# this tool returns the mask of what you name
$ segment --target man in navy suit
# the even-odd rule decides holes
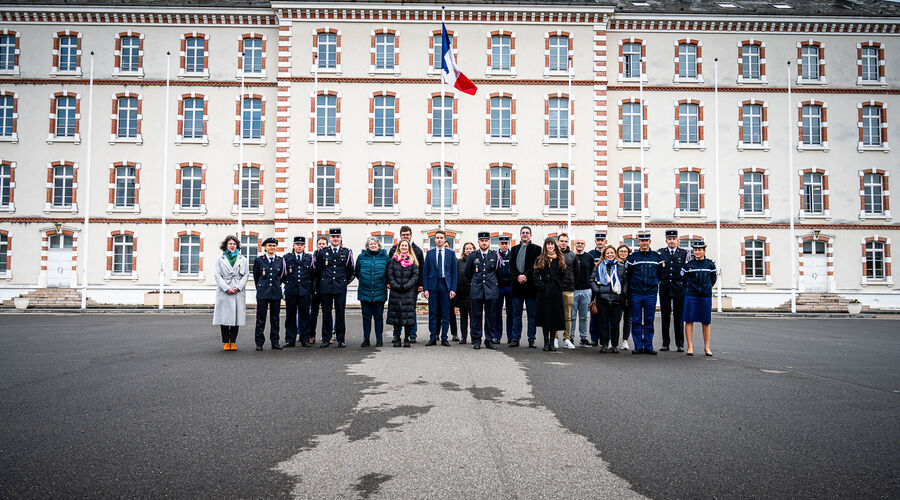
[[[427,252],[425,256],[422,274],[422,280],[425,296],[429,303],[429,319],[430,339],[425,346],[436,346],[438,334],[438,323],[440,320],[441,336],[441,346],[450,346],[448,338],[450,311],[450,300],[455,297],[458,271],[457,260],[454,252],[444,247],[446,236],[444,230],[438,230],[434,235],[435,247]]]

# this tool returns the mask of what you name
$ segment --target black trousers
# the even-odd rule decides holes
[[[220,325],[221,329],[222,343],[232,343],[236,342],[239,326]]]
[[[346,292],[339,294],[320,294],[323,318],[322,319],[322,341],[327,342],[331,338],[333,330],[338,342],[345,342],[345,320]],[[332,309],[335,313],[332,317]]]
[[[305,296],[291,294],[285,297],[286,312],[285,329],[285,342],[289,344],[295,343],[298,336],[301,342],[309,342],[309,323],[311,298],[307,295]]]
[[[462,341],[466,341],[468,337],[469,326],[470,304],[468,299],[462,300],[453,299],[451,302],[450,313],[450,328],[451,336],[457,336],[457,331]],[[457,306],[459,309],[459,324],[457,330],[457,316],[455,310]]]
[[[617,347],[619,343],[619,325],[624,309],[622,304],[612,304],[599,301],[596,303],[598,310],[597,319],[595,324],[598,331],[599,346],[604,347],[609,344],[613,347]]]
[[[264,334],[266,322],[266,317],[268,312],[270,323],[270,340],[273,346],[279,344],[280,319],[281,299],[258,299],[256,313],[255,339],[257,347],[265,344],[265,336]]]
[[[493,315],[495,299],[470,299],[471,307],[471,335],[473,343],[480,343],[484,332],[488,333],[485,339],[486,343],[493,341],[492,333],[490,326]]]
[[[684,297],[671,294],[668,285],[661,284],[659,290],[661,306],[662,340],[663,347],[668,347],[670,344],[670,319],[674,312],[674,326],[675,342],[676,346],[680,348],[684,346],[684,332],[682,319],[684,302]]]

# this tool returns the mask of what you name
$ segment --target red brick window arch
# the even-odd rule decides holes
[[[860,219],[891,219],[889,180],[890,172],[884,169],[866,169],[858,171],[860,186],[859,190],[860,200]]]
[[[887,86],[885,74],[885,49],[881,43],[870,40],[857,44],[857,85],[874,85]]]
[[[311,72],[341,74],[341,56],[342,50],[341,46],[342,30],[328,27],[313,29],[312,64]]]
[[[674,41],[674,77],[673,81],[676,83],[684,82],[699,83],[703,83],[702,61],[702,42],[694,39],[687,38]]]
[[[800,211],[801,217],[814,217],[831,218],[830,206],[829,173],[827,170],[816,168],[801,169],[799,173],[800,185]]]
[[[772,280],[771,271],[771,264],[770,243],[766,237],[757,235],[752,235],[743,237],[741,244],[741,284],[758,282],[756,283],[762,283],[771,284]]]
[[[15,212],[15,191],[16,183],[15,174],[17,162],[13,161],[0,159],[0,211],[12,213]]]
[[[674,102],[674,120],[675,134],[674,149],[686,149],[690,148],[705,149],[704,126],[705,124],[703,115],[704,105],[702,100],[692,99],[682,99]]]
[[[10,91],[0,91],[0,142],[18,143],[19,140],[17,127],[18,123],[18,93]]]
[[[195,31],[190,33],[185,33],[180,36],[179,68],[178,75],[180,78],[187,77],[198,77],[209,78],[209,35]]]
[[[59,142],[71,142],[79,145],[81,139],[80,132],[80,94],[73,92],[56,92],[50,96],[50,123],[49,132],[47,140],[48,143]]]
[[[110,162],[109,172],[107,212],[119,212],[140,213],[140,178],[141,164],[129,161]]]
[[[486,52],[487,60],[485,72],[486,76],[497,75],[516,75],[516,33],[506,30],[495,30],[487,33],[487,47]]]
[[[20,72],[19,58],[20,54],[20,33],[7,29],[1,29],[0,34],[0,60],[0,75],[18,76]]]
[[[106,264],[106,271],[104,279],[109,280],[113,278],[124,278],[137,280],[137,265],[138,255],[137,238],[132,231],[123,229],[107,232]]]
[[[870,100],[862,102],[857,105],[858,111],[858,124],[859,134],[858,151],[889,151],[888,134],[887,109],[887,104],[880,101]]]
[[[455,144],[459,144],[458,123],[458,102],[453,92],[449,92],[445,90],[442,98],[441,92],[433,92],[428,100],[427,107],[427,114],[426,118],[427,126],[426,144],[439,143],[442,139],[447,142],[451,142]]]
[[[766,65],[766,43],[753,39],[738,41],[737,61],[738,69],[737,84],[750,83],[758,83],[767,84]]]
[[[54,34],[53,41],[51,75],[82,76],[82,34],[68,29]]]
[[[771,215],[769,205],[769,173],[768,169],[753,167],[738,170],[739,178],[739,218],[752,217],[762,217],[769,218]]]
[[[705,216],[705,170],[697,167],[681,167],[675,169],[675,216]]]
[[[461,248],[458,242],[458,233],[454,231],[445,229],[446,240],[451,250],[456,250],[457,247]],[[438,230],[434,229],[436,230],[426,231],[425,248],[426,251],[435,248],[434,240],[434,236]]]
[[[244,77],[263,78],[266,76],[266,61],[267,57],[266,50],[267,37],[263,34],[252,32],[240,35],[238,42],[237,67],[237,77],[246,76]]]
[[[826,84],[825,65],[826,67],[825,52],[825,44],[821,42],[813,40],[802,41],[797,43],[797,84]]]
[[[370,31],[370,57],[369,74],[384,73],[398,75],[400,74],[400,36],[397,30],[385,28],[382,28]]]
[[[427,166],[426,179],[426,199],[425,214],[440,214],[442,205],[445,213],[459,214],[458,199],[458,167],[452,162],[432,162]]]
[[[862,285],[881,284],[885,284],[889,285],[893,284],[891,269],[892,260],[891,257],[891,239],[878,235],[862,238]]]
[[[11,277],[12,249],[12,237],[8,231],[4,230],[0,230],[0,277],[7,278]]]
[[[368,187],[367,213],[379,212],[399,214],[399,167],[395,162],[382,160],[370,162],[368,168]]]
[[[174,239],[173,264],[173,279],[183,278],[198,279],[203,279],[204,244],[204,238],[202,233],[198,231],[179,231]]]
[[[544,36],[545,41],[544,58],[544,76],[567,76],[570,71],[574,70],[574,35],[568,31],[558,30],[547,32]]]
[[[618,80],[622,82],[632,81],[636,82],[640,80],[647,81],[646,53],[646,42],[640,39],[632,37],[618,40]]]
[[[390,231],[376,231],[370,233],[370,236],[376,238],[381,244],[383,248],[387,251],[389,251],[397,241],[395,233]]]
[[[135,32],[130,31],[120,32],[116,37],[115,42],[113,76],[133,76],[144,77],[143,62],[144,55],[143,50],[144,34]]]
[[[342,143],[341,126],[341,93],[336,91],[324,90],[319,90],[317,95],[310,97],[310,129],[309,142],[318,141],[324,141]]]
[[[142,144],[142,95],[137,93],[129,92],[121,92],[113,95],[112,100],[111,127],[109,138],[110,144],[119,143],[131,143]]]
[[[806,150],[820,150],[829,151],[828,138],[828,125],[827,116],[828,106],[823,101],[811,100],[802,101],[797,104],[798,144],[797,149],[801,151]]]
[[[367,139],[367,143],[382,142],[392,142],[396,144],[400,143],[400,107],[399,98],[396,92],[390,91],[376,91],[371,94],[369,100],[369,110],[368,114],[369,124],[369,129]]]
[[[431,31],[428,35],[428,59],[427,74],[440,74],[442,65],[441,57],[442,51],[442,30],[439,29]],[[447,32],[451,42],[451,50],[456,60],[459,60],[458,47],[458,42],[453,30],[448,29]]]

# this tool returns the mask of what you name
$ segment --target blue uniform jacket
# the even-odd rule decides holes
[[[667,287],[670,295],[675,296],[680,296],[684,295],[681,270],[683,265],[688,261],[688,254],[686,250],[678,247],[675,248],[674,255],[670,253],[668,246],[657,250],[663,262],[663,268],[660,280],[660,287]]]
[[[283,299],[281,281],[285,271],[285,266],[283,258],[279,256],[274,256],[271,263],[266,255],[256,257],[254,264],[253,273],[256,290],[256,296],[257,300],[264,299],[279,300]]]
[[[499,287],[511,287],[514,277],[513,272],[510,266],[510,260],[512,253],[510,249],[505,254],[499,251],[497,252],[500,258],[500,267],[497,272],[498,280]]]
[[[682,268],[681,273],[684,286],[684,291],[685,295],[699,297],[711,297],[712,293],[712,288],[715,284],[717,280],[717,270],[714,262],[707,258],[699,259],[695,259],[688,261]]]
[[[441,274],[438,268],[438,262],[437,249],[431,249],[426,253],[424,265],[422,267],[422,285],[425,291],[437,291]],[[457,275],[458,271],[457,260],[455,252],[449,249],[441,249],[444,253],[444,277],[448,291],[456,292],[458,279]]]
[[[348,285],[354,280],[354,261],[351,250],[342,246],[334,249],[330,245],[319,251],[315,263],[318,287],[318,294],[346,294]]]
[[[357,296],[360,301],[373,302],[383,302],[387,300],[387,271],[389,260],[388,254],[385,250],[381,249],[374,253],[364,248],[357,257],[354,274],[358,280],[358,285]]]
[[[479,249],[469,254],[466,264],[465,273],[470,282],[470,289],[469,298],[474,299],[493,300],[498,298],[499,294],[497,272],[500,266],[500,259],[498,252],[489,250],[483,257],[481,250]]]
[[[656,295],[658,291],[659,282],[662,275],[663,263],[659,254],[652,250],[644,252],[638,250],[627,257],[625,264],[626,272],[626,276],[629,282],[629,289],[631,294],[644,295]]]
[[[285,295],[308,296],[312,295],[312,281],[314,273],[314,260],[311,254],[307,253],[299,254],[292,252],[284,256],[286,270],[282,281],[284,284],[284,291]]]

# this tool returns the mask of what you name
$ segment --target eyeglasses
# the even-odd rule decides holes
[[[531,234],[531,232],[529,231],[521,231],[521,233],[519,234],[526,235]]]

